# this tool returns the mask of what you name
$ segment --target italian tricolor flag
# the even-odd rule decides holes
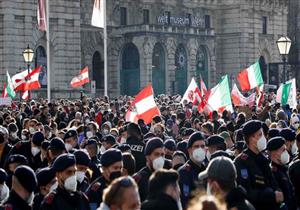
[[[223,75],[221,82],[213,88],[211,90],[208,100],[207,104],[208,108],[212,111],[216,111],[221,112],[226,109],[232,111],[232,107],[231,94],[229,86],[229,82],[228,75],[224,76]]]
[[[288,81],[284,84],[281,84],[278,90],[277,89],[277,94],[276,101],[282,105],[285,106],[283,105],[290,104],[288,105],[292,108],[296,108],[297,104],[296,84],[296,79],[295,78],[293,79]]]
[[[259,62],[256,62],[256,63],[252,65],[238,74],[237,79],[239,81],[242,91],[248,91],[257,87],[263,84],[264,83],[263,80],[261,72],[261,70]]]
[[[9,97],[13,99],[14,97],[15,99],[16,94],[14,90],[13,84],[10,76],[8,72],[7,73],[7,79],[6,88],[6,92]]]

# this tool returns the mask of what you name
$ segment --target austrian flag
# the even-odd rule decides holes
[[[146,124],[150,124],[152,120],[153,117],[161,115],[160,114],[160,112],[155,102],[154,97],[152,85],[148,85],[141,91],[136,96],[134,100],[131,105],[131,106],[126,114],[126,121],[137,122],[138,119],[143,119]]]
[[[82,70],[81,70],[80,74],[75,77],[71,80],[71,83],[70,83],[73,88],[75,88],[83,85],[87,83],[89,83],[89,76],[88,67],[86,67]]]

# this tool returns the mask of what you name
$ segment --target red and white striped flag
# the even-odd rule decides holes
[[[21,98],[25,101],[27,101],[29,98],[29,91],[27,90],[28,91],[24,91],[21,96]]]
[[[202,99],[201,93],[199,88],[198,87],[194,78],[193,77],[181,101],[181,104],[183,104],[185,100],[188,103],[192,102],[195,105],[199,105],[197,104],[201,103]]]
[[[231,93],[231,97],[232,101],[235,106],[244,106],[248,105],[249,107],[253,107],[255,104],[255,99],[256,95],[257,94],[253,93],[248,97],[245,97],[239,90],[236,84],[234,82]]]
[[[38,29],[42,31],[46,31],[47,26],[46,11],[46,1],[48,0],[38,0],[37,11],[38,28]]]
[[[208,91],[204,81],[203,80],[201,74],[200,77],[200,85],[201,95],[202,97],[206,95]]]
[[[4,98],[8,97],[8,93],[6,87],[7,86],[5,82],[4,84],[2,94],[2,98]]]
[[[103,28],[104,28],[104,9],[105,11],[104,5],[104,1],[106,0],[95,0],[94,3],[93,13],[92,14],[91,25],[96,27]]]
[[[137,122],[138,119],[143,119],[146,124],[150,124],[154,116],[160,116],[160,111],[157,106],[154,99],[154,95],[152,85],[148,85],[141,91],[137,94],[129,109],[126,114],[126,121]]]
[[[80,74],[76,76],[72,79],[70,83],[73,88],[75,88],[83,85],[87,83],[89,83],[90,79],[89,81],[89,72],[88,67],[85,67],[84,69],[80,71]]]
[[[264,99],[264,84],[263,84],[258,87],[256,89],[257,96],[256,101],[256,105],[257,107],[261,107],[263,103]]]
[[[41,87],[39,81],[39,74],[41,70],[42,67],[40,66],[28,73],[28,71],[26,70],[22,72],[15,75],[11,78],[13,85],[15,91],[19,91],[34,90],[38,89]]]

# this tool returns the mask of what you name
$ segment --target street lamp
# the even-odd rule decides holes
[[[286,70],[287,56],[289,53],[291,46],[292,43],[290,39],[286,36],[283,36],[277,40],[276,43],[278,47],[279,51],[279,53],[282,57],[282,58],[284,65],[284,82],[286,82]]]
[[[34,57],[34,53],[32,49],[29,46],[29,44],[26,49],[23,52],[23,54],[24,60],[27,65],[28,75],[30,72],[30,65],[32,62]],[[28,91],[28,98],[30,101],[30,91]]]

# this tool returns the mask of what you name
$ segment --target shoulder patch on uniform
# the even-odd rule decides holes
[[[242,160],[247,160],[248,159],[248,155],[244,153],[242,153],[240,157]]]
[[[13,210],[13,206],[10,204],[6,204],[5,206],[5,210]]]
[[[241,171],[241,176],[243,179],[247,179],[248,177],[248,170],[246,169],[241,169],[240,173]]]
[[[52,204],[53,201],[55,196],[55,192],[52,192],[50,193],[46,196],[44,200],[46,202],[44,203],[51,204]]]
[[[136,183],[139,183],[142,177],[143,176],[137,174],[133,177]]]
[[[96,191],[100,188],[101,184],[98,182],[97,182],[93,184],[91,188],[91,190],[95,192]]]

